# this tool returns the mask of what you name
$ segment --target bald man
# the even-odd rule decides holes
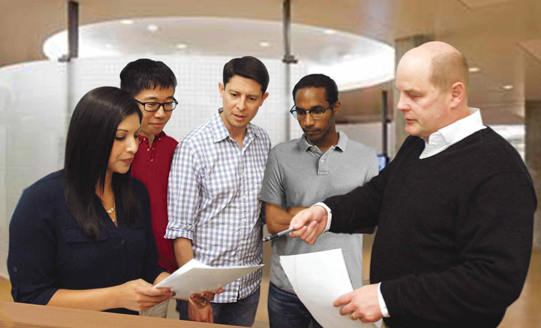
[[[512,146],[490,128],[483,125],[479,109],[467,107],[468,68],[465,58],[453,46],[440,42],[430,42],[407,52],[399,63],[396,76],[396,87],[400,94],[398,106],[406,121],[405,131],[409,134],[394,160],[376,178],[347,194],[326,199],[323,203],[301,212],[293,218],[290,227],[297,229],[291,235],[312,244],[326,230],[343,233],[377,225],[378,229],[373,248],[371,264],[371,284],[339,297],[334,303],[342,315],[349,315],[351,319],[372,322],[384,317],[385,324],[392,328],[416,327],[463,328],[497,327],[504,315],[507,307],[519,297],[528,269],[532,245],[533,215],[537,205],[531,178],[520,156]]]

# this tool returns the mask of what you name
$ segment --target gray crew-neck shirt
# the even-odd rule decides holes
[[[261,200],[284,207],[310,206],[331,196],[343,194],[367,182],[374,176],[378,174],[378,162],[376,152],[371,148],[349,139],[345,133],[340,132],[338,144],[330,148],[324,153],[316,146],[307,142],[304,135],[300,138],[279,144],[272,149],[268,158],[261,193]],[[279,257],[283,255],[294,255],[341,248],[343,253],[353,288],[360,288],[362,284],[362,234],[338,234],[327,232],[319,237],[317,242],[313,245],[308,245],[298,238],[292,238],[288,235],[277,238],[273,242],[274,253],[271,260],[271,282],[279,288],[294,293],[293,289],[280,263]]]

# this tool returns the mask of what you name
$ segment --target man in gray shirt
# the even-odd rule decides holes
[[[298,121],[304,133],[301,138],[282,143],[273,148],[269,154],[261,192],[261,200],[266,202],[265,207],[268,231],[272,234],[288,229],[292,217],[301,210],[325,198],[347,192],[367,182],[378,173],[378,160],[374,150],[360,143],[349,140],[345,133],[336,133],[335,119],[340,107],[337,84],[330,78],[322,74],[312,74],[304,77],[294,86],[293,95],[295,105],[290,111]],[[296,295],[280,263],[280,256],[301,254],[341,248],[344,255],[353,288],[360,288],[362,284],[362,255],[359,251],[362,247],[362,234],[339,234],[327,233],[319,237],[317,245],[309,245],[298,239],[291,238],[288,234],[273,240],[274,253],[271,262],[271,282],[269,290],[268,305],[270,328],[307,327],[312,321],[315,328],[320,327]]]

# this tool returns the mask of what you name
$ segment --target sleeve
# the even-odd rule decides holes
[[[148,192],[145,186],[140,182],[134,178],[132,178],[132,183],[136,190],[141,207],[141,212],[143,215],[142,219],[145,232],[145,250],[142,275],[141,273],[141,278],[150,283],[153,284],[158,275],[167,270],[158,265],[159,258],[158,251],[152,227],[150,200]]]
[[[416,275],[408,275],[395,280],[382,281],[381,290],[391,317],[400,316],[408,320],[429,320],[435,322],[447,322],[465,317],[483,318],[503,313],[507,307],[519,297],[527,274],[532,247],[533,217],[536,207],[536,198],[531,182],[526,173],[521,172],[495,175],[482,183],[475,190],[462,196],[460,208],[457,218],[456,229],[457,264],[444,270]]]
[[[287,203],[285,194],[285,190],[283,184],[282,185],[283,178],[276,153],[276,148],[273,148],[270,152],[265,169],[264,177],[263,179],[261,191],[261,200],[269,203],[284,207],[286,207]]]
[[[373,178],[364,186],[358,187],[346,194],[328,198],[323,201],[331,210],[333,218],[330,231],[340,233],[350,233],[356,230],[365,228],[374,227],[378,225],[380,209],[386,184],[386,171],[390,167],[387,167],[378,175]]]
[[[55,286],[55,268],[56,240],[57,236],[52,217],[52,207],[54,203],[50,202],[45,192],[32,187],[24,191],[15,209],[11,219],[9,230],[9,246],[7,266],[12,286],[12,295],[15,302],[28,303],[42,305],[46,305],[57,290]]]
[[[194,235],[195,219],[199,211],[201,198],[202,168],[201,161],[197,153],[189,144],[182,142],[176,149],[174,153],[169,176],[167,201],[168,205],[168,224],[166,230],[165,238],[169,239],[186,238],[192,240]]]
[[[395,167],[398,167],[403,159],[412,150],[416,140],[410,136],[406,140],[393,160],[381,171],[372,178],[369,182],[362,186],[356,188],[348,193],[327,198],[324,202],[331,210],[333,217],[330,230],[331,232],[348,233],[361,229],[378,226],[380,210],[388,179],[392,176]],[[375,166],[377,163],[377,157],[372,170],[378,170]]]

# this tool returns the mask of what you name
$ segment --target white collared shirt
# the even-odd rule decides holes
[[[424,159],[435,155],[445,150],[454,144],[462,140],[476,132],[486,128],[483,124],[481,114],[479,108],[470,108],[470,115],[436,131],[436,132],[429,136],[427,144],[425,141],[425,148],[421,154],[419,159]],[[390,317],[385,301],[381,292],[381,282],[378,285],[378,300],[383,317]],[[319,205],[324,207],[328,214],[327,225],[325,231],[329,230],[331,225],[332,213],[328,207],[322,203],[318,203],[313,206]]]
[[[479,108],[470,108],[470,115],[447,126],[442,128],[429,136],[427,144],[425,141],[425,150],[420,154],[420,159],[424,159],[435,155],[443,151],[452,145],[460,141],[478,131],[487,128],[483,124],[481,114]]]

